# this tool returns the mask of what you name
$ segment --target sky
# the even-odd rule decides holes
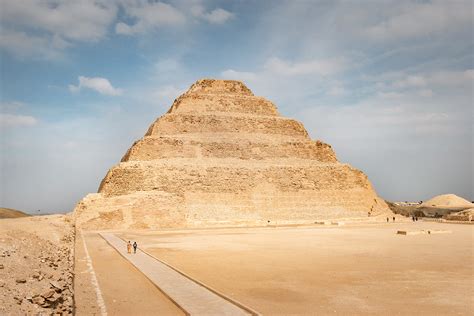
[[[319,139],[332,145],[339,160],[365,172],[381,197],[394,201],[413,201],[426,200],[438,194],[453,193],[474,201],[473,179],[474,19],[474,1],[268,1],[246,0],[225,1],[199,0],[153,1],[131,0],[28,0],[0,0],[0,206],[32,212],[69,212],[86,193],[95,192],[108,169],[117,163],[134,141],[142,137],[151,123],[166,112],[174,100],[199,78],[241,79],[256,94],[274,102],[282,115],[302,122],[313,139]]]

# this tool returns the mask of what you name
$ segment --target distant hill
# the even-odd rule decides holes
[[[439,195],[421,204],[422,207],[426,207],[447,208],[462,208],[466,209],[474,207],[474,204],[463,198],[453,194],[446,194],[442,195]]]
[[[406,216],[431,217],[438,217],[447,216],[452,213],[474,208],[474,204],[463,198],[453,194],[443,194],[435,197],[421,204],[409,205],[402,205],[388,201],[385,202],[394,213]],[[458,217],[466,218],[469,216],[461,212]]]
[[[30,215],[18,210],[11,209],[7,208],[1,208],[0,206],[0,219],[7,218],[14,218],[25,217],[30,216]]]

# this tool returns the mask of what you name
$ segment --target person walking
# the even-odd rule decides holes
[[[128,241],[127,246],[127,251],[130,255],[131,251],[132,245],[130,241]]]
[[[389,217],[387,217],[386,221],[387,219],[387,224],[389,221]]]
[[[136,242],[136,240],[133,244],[134,254],[136,254],[136,251],[138,246]]]
[[[395,222],[395,217],[393,217],[393,222]]]

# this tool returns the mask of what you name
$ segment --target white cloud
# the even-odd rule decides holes
[[[385,12],[386,16],[377,23],[370,25],[362,32],[370,38],[378,40],[407,39],[447,32],[460,27],[472,26],[472,2],[454,1],[433,1],[429,2],[417,2],[413,3],[405,2],[401,2],[391,8],[391,12]]]
[[[279,107],[286,108],[290,113],[286,112],[291,115],[297,108],[304,107],[310,95],[312,100],[324,100],[332,103],[337,97],[350,96],[350,91],[348,91],[344,85],[344,81],[339,77],[348,67],[349,62],[342,58],[326,59],[310,59],[289,61],[274,57],[268,59],[264,62],[262,67],[253,71],[241,71],[233,69],[226,69],[220,73],[220,77],[227,79],[241,80],[252,90],[254,94],[264,96],[273,101],[277,101]],[[299,92],[295,97],[295,91]],[[285,113],[284,109],[281,113]]]
[[[150,2],[138,0],[122,0],[121,5],[126,15],[132,18],[135,22],[131,24],[120,21],[115,26],[115,30],[117,34],[128,35],[132,35],[141,34],[156,30],[165,27],[172,27],[183,26],[189,23],[192,19],[203,20],[213,24],[222,24],[233,18],[234,14],[222,8],[218,8],[207,12],[201,1],[174,1],[173,3],[155,2]]]
[[[20,115],[12,114],[0,113],[0,127],[11,127],[26,126],[30,126],[35,125],[38,121],[35,117],[31,116]]]
[[[26,27],[36,30],[42,30],[65,39],[81,41],[96,41],[104,37],[107,31],[107,28],[114,19],[116,14],[116,6],[113,2],[101,0],[89,0],[67,1],[52,0],[38,1],[27,1],[5,0],[2,3],[2,23],[8,23],[20,27]]]
[[[99,0],[61,1],[59,0],[27,1],[5,0],[1,3],[2,15],[2,31],[0,35],[0,47],[14,56],[22,58],[29,57],[52,59],[60,57],[62,50],[78,42],[95,42],[101,39],[106,35],[108,27],[115,18],[117,10],[115,4],[109,1]]]
[[[280,53],[284,56],[289,55],[311,58],[312,55],[340,56],[341,52],[347,56],[361,54],[366,57],[365,63],[380,65],[382,61],[389,63],[395,57],[410,54],[411,62],[419,65],[422,60],[415,57],[427,54],[424,63],[443,57],[450,56],[456,58],[458,53],[465,54],[472,50],[471,45],[473,13],[473,0],[445,1],[388,0],[380,2],[368,1],[332,1],[328,2],[302,1],[287,1],[277,2],[259,16],[258,37],[264,41],[266,52]],[[440,53],[434,56],[428,54],[435,49],[439,49]],[[407,65],[407,61],[397,66]]]
[[[176,87],[177,86],[171,85],[165,85],[153,91],[149,92],[149,96],[151,97],[153,101],[157,101],[162,102],[175,99],[185,91],[185,89]]]
[[[462,71],[442,71],[436,72],[430,75],[427,79],[431,85],[447,86],[454,86],[452,87],[461,86],[472,86],[474,83],[474,69],[469,69]]]
[[[210,23],[215,24],[222,24],[233,18],[234,14],[226,10],[221,8],[217,8],[211,11],[207,12],[204,6],[198,1],[195,5],[191,6],[189,10],[192,16],[202,19]]]
[[[3,111],[15,111],[22,107],[24,107],[25,104],[23,102],[17,101],[9,101],[7,102],[1,102],[0,105],[0,109]]]
[[[95,77],[88,78],[90,77],[78,76],[79,83],[77,86],[69,85],[69,90],[74,93],[79,91],[83,88],[88,88],[96,91],[101,94],[114,96],[118,96],[122,94],[122,90],[120,89],[114,88],[107,78]]]
[[[231,69],[226,70],[221,72],[221,77],[225,79],[229,79],[238,80],[246,82],[252,82],[257,79],[257,74],[256,74],[252,72],[246,72],[238,71]]]
[[[404,96],[404,94],[396,92],[390,91],[392,92],[381,92],[377,93],[377,97],[384,99],[393,99],[400,98]]]
[[[332,83],[327,93],[330,96],[338,97],[346,95],[348,92],[344,87],[342,83],[338,81]]]
[[[417,75],[419,76],[409,76],[400,80],[395,81],[392,85],[398,88],[417,87],[422,87],[426,86],[427,83],[425,78],[421,76]]]
[[[189,19],[194,17],[215,24],[222,24],[233,17],[232,13],[220,8],[207,12],[203,9],[193,13],[193,8],[203,6],[199,5],[191,6],[184,1],[178,9],[174,4],[162,2],[151,2],[143,0],[81,0],[73,1],[55,0],[29,1],[3,0],[1,4],[2,16],[2,31],[0,35],[0,48],[17,57],[22,58],[31,57],[36,58],[55,59],[61,57],[64,50],[79,43],[100,41],[106,37],[110,26],[115,22],[115,33],[125,35],[132,35],[149,32],[164,27],[173,27],[185,25]],[[116,21],[119,6],[121,6],[128,20]]]
[[[374,86],[383,94],[398,94],[402,91],[412,90],[416,89],[419,96],[426,97],[432,97],[434,89],[463,89],[471,87],[474,83],[474,69],[469,69],[461,71],[447,71],[449,70],[426,73],[420,73],[407,75],[402,72],[378,75],[377,80],[380,80]],[[397,91],[385,91],[391,89]]]
[[[233,14],[230,12],[220,8],[217,8],[208,13],[204,13],[200,16],[210,23],[217,24],[222,24],[224,23],[233,17]]]
[[[134,34],[134,30],[128,25],[122,22],[120,22],[115,25],[115,32],[118,34],[126,35],[130,35]]]
[[[168,58],[170,59],[162,59],[155,63],[155,68],[156,72],[160,75],[164,73],[171,73],[179,71],[184,71],[184,68],[180,61],[176,59]]]
[[[60,57],[60,47],[57,46],[52,38],[45,36],[38,36],[28,35],[27,33],[3,29],[0,35],[0,48],[19,58],[34,57],[39,58],[52,59]]]
[[[186,21],[185,15],[173,6],[172,5],[161,2],[152,3],[140,1],[127,1],[122,3],[125,13],[136,20],[136,23],[130,25],[123,22],[120,22],[116,24],[115,30],[117,34],[128,35],[133,35],[139,33],[143,33],[165,26],[172,26],[183,25]]]
[[[341,59],[317,59],[309,60],[298,62],[288,62],[278,58],[275,57],[268,59],[264,66],[265,69],[271,72],[277,73],[279,74],[292,76],[295,75],[304,75],[315,74],[325,76],[337,73],[345,68],[345,62]]]
[[[418,91],[418,94],[423,97],[432,97],[433,95],[433,91],[430,89],[423,89]]]

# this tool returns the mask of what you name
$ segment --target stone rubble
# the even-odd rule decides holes
[[[64,235],[57,244],[31,233],[19,229],[2,232],[0,242],[0,284],[2,295],[0,295],[0,315],[73,315],[73,287],[74,225],[66,220]]]

